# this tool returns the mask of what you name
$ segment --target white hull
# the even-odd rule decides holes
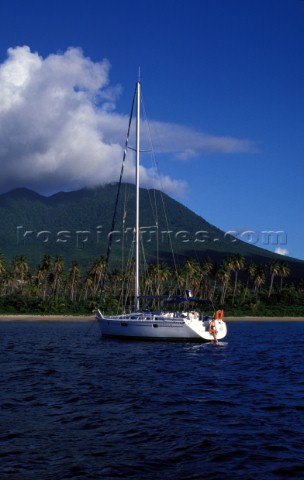
[[[209,334],[209,319],[203,321],[199,319],[198,314],[182,314],[178,318],[170,314],[134,313],[134,314],[104,317],[99,310],[96,315],[102,336],[119,337],[145,339],[164,339],[168,340],[172,339],[197,340],[210,341],[214,340],[213,336]],[[222,320],[216,320],[216,325],[218,333],[216,338],[219,340],[223,339],[227,333],[226,323]]]

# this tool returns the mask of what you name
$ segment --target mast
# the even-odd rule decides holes
[[[136,86],[137,96],[137,103],[136,126],[136,215],[135,238],[135,311],[139,311],[139,248],[140,236],[139,213],[139,171],[140,149],[140,81],[139,79]]]

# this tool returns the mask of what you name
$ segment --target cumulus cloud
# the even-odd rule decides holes
[[[279,247],[275,249],[275,253],[285,256],[289,254],[289,251],[288,250],[284,248]]]
[[[52,193],[59,190],[69,190],[117,181],[119,173],[128,119],[128,115],[123,115],[116,112],[116,103],[121,92],[120,85],[111,86],[109,81],[110,63],[106,59],[100,62],[94,62],[89,58],[84,56],[80,48],[70,48],[65,52],[42,57],[27,46],[8,49],[8,58],[0,65],[0,155],[1,169],[0,192],[23,186],[30,188],[42,193]],[[215,137],[197,132],[182,126],[154,121],[151,126],[157,133],[158,142],[156,148],[165,153],[169,153],[180,159],[187,159],[205,152],[245,152],[252,151],[254,147],[251,142],[227,137]],[[142,178],[146,186],[158,186],[171,193],[181,190],[185,187],[185,182],[165,176],[160,178],[160,183],[156,184],[152,182],[154,169],[142,167]],[[134,181],[134,166],[130,165],[126,170],[126,181]]]

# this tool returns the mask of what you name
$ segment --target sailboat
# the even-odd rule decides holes
[[[140,241],[140,226],[139,217],[140,200],[139,191],[140,180],[139,176],[140,168],[140,120],[141,86],[140,80],[138,80],[135,87],[136,110],[136,172],[135,176],[136,192],[135,232],[135,263],[134,308],[129,312],[108,316],[101,311],[101,306],[96,313],[96,319],[99,325],[102,336],[131,338],[136,339],[181,340],[215,341],[222,340],[227,334],[227,327],[223,318],[224,314],[223,310],[216,310],[212,302],[193,297],[192,292],[188,289],[184,295],[167,295],[161,296],[162,308],[156,311],[140,306],[148,299],[140,295],[139,261],[140,251],[139,247]],[[207,308],[212,310],[212,315],[206,315],[202,310]],[[106,278],[107,266],[106,266],[102,288],[103,293]],[[111,248],[108,246],[107,263]],[[130,123],[127,137],[128,138],[130,129]]]

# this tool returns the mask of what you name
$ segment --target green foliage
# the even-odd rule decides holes
[[[229,256],[219,265],[213,264],[211,258],[206,258],[200,263],[188,257],[181,268],[176,269],[165,264],[160,265],[150,264],[145,271],[144,281],[141,287],[143,296],[158,293],[184,294],[185,289],[192,288],[194,296],[212,300],[216,306],[224,307],[226,316],[304,316],[304,282],[295,284],[288,277],[286,269],[278,269],[278,274],[273,278],[271,264],[255,267],[253,263],[247,264],[238,256],[234,258]],[[61,315],[72,314],[88,315],[96,312],[99,302],[100,287],[105,267],[105,258],[98,256],[87,271],[83,271],[77,262],[66,268],[62,258],[43,255],[35,269],[29,269],[27,258],[22,254],[13,259],[10,270],[6,269],[6,261],[2,256],[0,280],[0,314],[57,314]],[[110,314],[116,314],[132,308],[132,289],[115,268],[108,272],[108,279],[100,308]],[[133,283],[133,274],[127,270],[126,277]],[[152,308],[161,308],[155,304]]]
[[[117,189],[116,184],[92,189],[87,189],[45,197],[25,189],[18,189],[0,196],[0,218],[2,227],[0,240],[0,313],[75,314],[91,314],[98,308],[100,287],[104,271],[108,234],[111,230],[112,216]],[[304,262],[287,258],[282,263],[282,257],[231,237],[207,222],[176,201],[158,191],[141,189],[141,216],[143,225],[158,225],[159,244],[155,241],[156,236],[142,233],[146,260],[142,293],[147,295],[164,293],[183,294],[185,289],[191,288],[196,296],[213,300],[214,304],[224,306],[227,315],[304,315],[303,295],[304,289]],[[124,198],[130,199],[123,229],[122,223],[117,224],[111,254],[111,261],[102,308],[110,313],[118,313],[132,304],[132,287],[127,288],[119,271],[123,254],[126,259],[133,241],[133,216],[135,196],[134,186],[125,184],[118,208],[117,219],[122,218],[125,211]],[[156,267],[155,262],[157,246],[160,265]],[[130,269],[125,272],[129,280],[133,277]],[[171,242],[174,252],[175,264],[172,260]],[[157,220],[151,212],[158,211]],[[166,213],[162,213],[164,202]],[[128,233],[122,237],[122,230]],[[172,232],[169,239],[168,231]]]
[[[48,198],[26,189],[17,189],[0,196],[0,219],[2,227],[0,234],[0,249],[9,264],[15,256],[26,255],[31,267],[35,266],[45,254],[53,257],[62,256],[67,267],[76,260],[83,269],[100,255],[106,255],[108,234],[111,230],[111,226],[117,189],[117,184],[70,192],[60,192]],[[210,256],[214,262],[220,263],[229,256],[241,255],[247,259],[251,259],[257,264],[279,260],[280,256],[236,239],[228,235],[168,196],[156,190],[140,189],[140,196],[142,225],[156,226],[156,211],[157,215],[159,246],[159,259],[167,264],[173,265],[169,236],[166,232],[171,231],[170,237],[177,262],[181,266],[187,257],[192,257],[201,262],[206,256]],[[132,239],[132,233],[134,225],[135,189],[134,185],[124,184],[118,205],[116,230],[121,233],[115,234],[111,255],[111,262],[117,266],[121,262],[122,226],[122,218],[126,208],[126,213],[124,229],[128,231],[124,237],[125,255],[127,255]],[[145,244],[145,251],[148,263],[155,261],[156,248],[155,234],[151,234],[149,229],[143,236]],[[288,259],[294,279],[303,278],[304,262]],[[129,200],[125,206],[125,197]]]

